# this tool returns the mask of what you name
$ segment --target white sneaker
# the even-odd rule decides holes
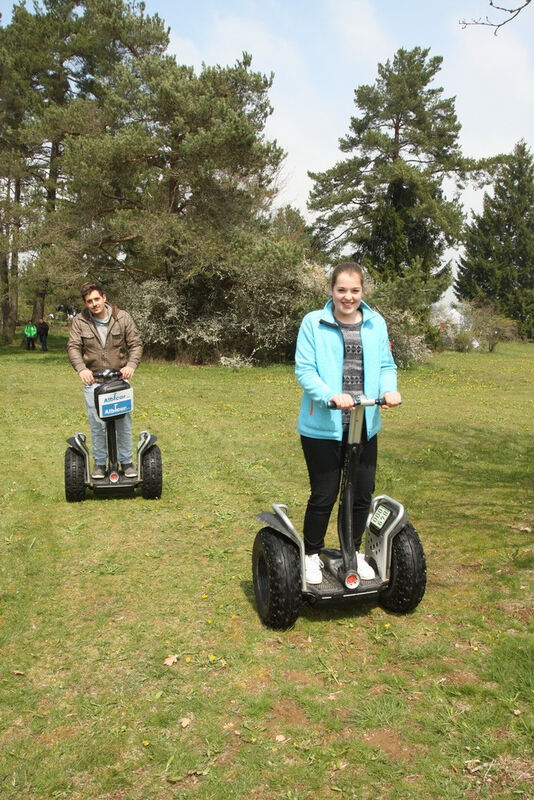
[[[357,555],[357,564],[359,577],[363,580],[373,580],[375,577],[375,572],[373,568],[367,563],[363,554],[358,552]]]
[[[318,554],[305,555],[305,573],[306,583],[313,584],[320,584],[322,581],[322,573],[321,571],[324,565]]]

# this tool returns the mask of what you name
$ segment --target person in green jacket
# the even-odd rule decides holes
[[[37,330],[35,326],[30,319],[24,329],[25,341],[27,350],[35,350],[35,338],[37,334]]]

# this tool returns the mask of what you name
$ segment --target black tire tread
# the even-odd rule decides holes
[[[142,457],[142,482],[141,489],[143,498],[148,499],[159,499],[162,492],[163,476],[161,451],[158,445],[153,445]]]
[[[287,629],[293,626],[298,616],[301,603],[301,572],[299,551],[295,545],[284,536],[272,528],[267,527],[260,530],[256,536],[253,547],[252,557],[254,589],[258,613],[263,623],[268,627],[275,629]],[[263,599],[259,584],[259,569],[266,570],[267,598]]]
[[[379,602],[382,607],[393,612],[406,613],[416,608],[423,598],[426,587],[426,561],[421,541],[414,527],[408,522],[400,532],[393,538],[392,546],[390,580],[387,588],[379,594]]]
[[[83,456],[73,448],[69,447],[65,453],[65,495],[67,502],[80,502],[85,500],[85,462]]]

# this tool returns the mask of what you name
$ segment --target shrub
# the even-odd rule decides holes
[[[264,363],[289,360],[293,357],[298,329],[303,315],[309,310],[324,302],[326,284],[323,269],[303,258],[301,248],[283,240],[268,239],[246,240],[236,249],[233,263],[228,261],[203,269],[192,269],[176,276],[173,280],[151,279],[141,283],[127,282],[121,292],[121,301],[134,317],[149,353],[196,363],[221,362],[221,358]]]
[[[406,368],[414,364],[421,363],[425,361],[429,354],[424,335],[420,330],[418,321],[410,312],[391,307],[380,307],[380,312],[386,319],[393,356],[398,366],[402,368]]]

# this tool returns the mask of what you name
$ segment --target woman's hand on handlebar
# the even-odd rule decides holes
[[[336,408],[339,410],[351,410],[355,407],[354,400],[351,394],[345,393],[335,395],[331,398],[330,403],[334,403]]]
[[[386,409],[398,406],[402,403],[402,398],[399,392],[386,392],[383,397],[383,403],[382,407]]]
[[[126,365],[120,369],[120,373],[124,379],[128,380],[133,376],[134,372],[134,368],[130,367]]]

